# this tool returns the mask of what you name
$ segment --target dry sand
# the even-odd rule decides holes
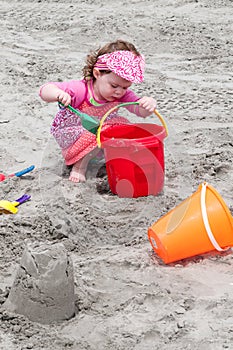
[[[232,109],[232,0],[187,0],[107,1],[97,0],[63,1],[21,1],[0,1],[1,15],[1,67],[0,78],[1,112],[0,127],[1,133],[0,172],[10,173],[34,164],[37,168],[30,174],[1,183],[1,198],[14,200],[25,193],[31,194],[31,201],[22,205],[16,215],[1,215],[0,222],[0,303],[4,304],[14,280],[26,244],[50,242],[63,243],[73,261],[75,288],[75,317],[65,321],[47,325],[31,321],[26,317],[2,309],[0,313],[0,349],[16,350],[21,349],[123,350],[172,349],[210,350],[233,349],[233,274],[232,269],[233,257],[232,253],[200,256],[167,266],[154,254],[147,238],[147,230],[149,226],[196,190],[199,184],[206,181],[216,188],[232,211],[233,178],[232,165],[233,134]],[[133,42],[146,57],[146,78],[144,84],[133,87],[138,94],[153,95],[157,100],[159,110],[168,123],[170,135],[165,142],[165,154],[166,170],[164,191],[158,196],[141,197],[136,199],[120,198],[109,193],[105,177],[97,178],[99,168],[90,168],[87,183],[76,186],[68,181],[68,170],[64,167],[58,146],[49,134],[50,123],[58,107],[54,104],[48,105],[38,98],[38,87],[46,81],[80,78],[84,59],[89,50],[117,38],[122,38]],[[156,117],[150,117],[146,120],[153,123]]]

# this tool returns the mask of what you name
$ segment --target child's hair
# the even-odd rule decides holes
[[[115,40],[117,41],[108,43],[101,48],[91,52],[87,55],[86,60],[86,64],[82,70],[84,79],[87,80],[94,79],[93,72],[94,65],[95,65],[99,56],[116,51],[122,51],[124,50],[133,52],[136,56],[140,56],[140,54],[133,44],[123,40]],[[102,69],[101,73],[110,73],[110,71],[103,71]]]

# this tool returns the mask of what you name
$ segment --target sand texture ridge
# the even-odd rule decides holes
[[[34,170],[20,178],[13,177],[0,183],[1,199],[13,201],[25,194],[31,195],[31,199],[18,207],[18,214],[0,214],[0,349],[68,350],[210,350],[233,349],[233,257],[231,249],[223,253],[201,255],[167,265],[154,253],[147,237],[147,228],[197,190],[198,186],[206,180],[221,194],[232,215],[233,211],[233,122],[232,117],[233,65],[232,38],[233,4],[231,0],[175,0],[141,1],[43,0],[19,1],[0,1],[1,24],[0,119],[0,173],[9,174],[35,164]],[[120,198],[110,192],[103,162],[93,162],[89,165],[86,182],[76,185],[68,181],[69,171],[65,166],[58,146],[50,134],[50,126],[58,105],[44,103],[38,96],[39,86],[48,81],[62,81],[81,78],[81,72],[87,52],[117,38],[133,42],[146,58],[145,82],[132,87],[138,95],[151,95],[156,98],[159,110],[166,120],[170,135],[164,140],[165,164],[165,186],[158,196],[131,198]],[[150,123],[158,122],[155,115],[144,120]]]

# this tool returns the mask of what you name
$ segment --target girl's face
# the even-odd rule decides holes
[[[132,83],[118,76],[114,73],[113,72],[109,73],[101,73],[98,69],[94,69],[93,73],[96,80],[94,82],[94,89],[95,97],[99,100],[106,100],[110,102],[112,102],[119,99],[123,97],[126,92],[126,91],[132,84]]]

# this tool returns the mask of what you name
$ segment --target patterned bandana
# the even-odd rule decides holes
[[[94,67],[100,70],[109,70],[113,72],[117,75],[124,79],[133,83],[141,83],[144,79],[144,74],[145,60],[143,55],[138,56],[130,51],[123,50],[119,51],[116,51],[99,56],[97,61]]]

